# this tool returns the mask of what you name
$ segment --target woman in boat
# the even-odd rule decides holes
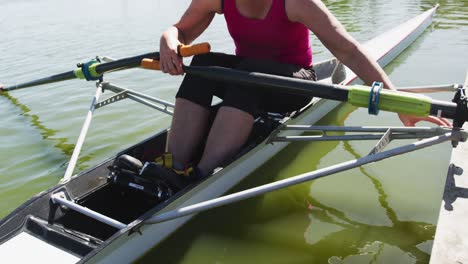
[[[215,14],[223,14],[230,34],[235,44],[237,56],[218,54],[199,55],[193,58],[192,65],[211,65],[280,75],[311,80],[315,80],[312,62],[312,52],[309,40],[309,30],[313,32],[337,59],[349,67],[367,84],[377,81],[382,81],[387,89],[395,88],[383,70],[345,29],[320,0],[192,0],[190,5],[178,22],[163,33],[160,40],[160,60],[162,72],[174,75],[183,75],[182,58],[177,55],[177,47],[181,44],[187,45],[193,42],[209,25]],[[192,179],[208,175],[224,161],[235,155],[246,141],[252,129],[255,118],[262,112],[290,112],[299,109],[307,104],[311,98],[261,91],[250,87],[245,88],[188,75],[184,79],[176,96],[175,110],[168,142],[168,153],[159,158],[159,163],[165,165],[162,177],[175,186],[182,187]],[[399,116],[404,125],[411,126],[422,120],[445,126],[448,125],[447,121],[434,117],[420,118],[400,114]],[[214,95],[224,99],[212,125],[208,127],[209,108]],[[208,134],[201,159],[192,169],[195,151],[205,139]],[[263,63],[255,60],[260,58]]]

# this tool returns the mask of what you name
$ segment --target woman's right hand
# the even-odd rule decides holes
[[[161,72],[168,73],[172,75],[181,75],[184,73],[182,65],[183,61],[181,56],[179,56],[177,52],[178,50],[178,46],[182,44],[174,35],[177,36],[177,28],[173,27],[165,31],[162,35],[160,41],[160,62]]]

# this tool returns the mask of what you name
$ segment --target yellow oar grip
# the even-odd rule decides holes
[[[202,43],[191,45],[179,45],[178,50],[178,54],[182,57],[186,57],[200,54],[209,53],[211,48],[209,43],[205,42],[203,43]]]
[[[160,70],[160,64],[159,60],[144,58],[141,62],[141,67],[145,69],[154,70]]]

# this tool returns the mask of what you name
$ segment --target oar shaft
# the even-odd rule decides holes
[[[6,91],[10,91],[18,89],[30,87],[40,85],[52,83],[76,78],[74,71],[70,71],[64,73],[58,74],[43,78],[32,81],[19,84],[5,87],[1,90]]]
[[[220,81],[258,87],[261,89],[275,89],[279,91],[298,95],[311,96],[350,103],[356,106],[363,107],[368,107],[369,95],[370,88],[363,86],[351,86],[347,87],[334,84],[328,84],[268,74],[236,70],[213,66],[183,66],[186,73]],[[403,93],[387,90],[382,90],[380,104],[379,106],[381,110],[414,115],[423,116],[433,115],[453,119],[456,117],[457,107],[457,103],[434,100],[427,96],[408,93]],[[464,117],[464,121],[468,121],[468,115]]]
[[[141,62],[144,58],[148,58],[159,59],[159,52],[153,52],[131,57],[125,58],[118,60],[110,62],[103,63],[96,66],[96,72],[99,74],[103,74],[107,72],[139,67]],[[59,82],[73,79],[77,78],[74,70],[73,71],[65,72],[28,82],[23,83],[16,85],[8,86],[2,89],[4,91],[10,91],[40,85],[51,83]]]
[[[121,59],[111,62],[103,63],[96,66],[96,72],[99,74],[103,74],[107,72],[121,70],[131,68],[139,67],[141,62],[144,58],[148,58],[159,59],[159,52],[153,52],[145,54]],[[16,85],[4,87],[2,91],[10,91],[18,89],[41,85],[46,84],[69,80],[77,78],[74,70],[64,73],[58,74],[43,78],[28,82],[23,83]]]
[[[100,63],[92,61],[92,65],[84,64],[85,67],[80,67],[73,71],[66,72],[35,80],[11,86],[1,88],[0,91],[9,91],[24,88],[56,82],[78,78],[92,80],[99,78],[103,73],[131,68],[140,67],[143,59],[147,58],[152,59],[159,60],[160,54],[158,51],[144,54],[125,58],[105,63]],[[198,43],[200,44],[188,45],[179,45],[178,50],[178,54],[183,57],[186,57],[210,52],[210,47],[209,43]],[[93,78],[87,78],[90,76],[84,77],[89,74]],[[85,74],[84,68],[86,68],[86,74]]]
[[[299,95],[320,97],[321,98],[346,102],[348,98],[348,89],[343,86],[330,84],[326,84],[299,79],[255,72],[248,72],[213,66],[184,66],[185,72],[210,79],[232,83],[253,86],[263,89],[276,89],[279,91]]]
[[[454,103],[446,101],[436,100],[432,100],[430,112],[430,115],[439,116],[446,118],[453,119],[455,118],[457,110],[457,105]],[[468,116],[465,116],[465,117],[464,121],[468,121]]]
[[[238,70],[215,66],[183,66],[186,73],[195,75],[209,79],[215,80],[232,84],[239,84],[249,86],[253,86],[259,89],[274,89],[281,92],[322,98],[351,103],[353,105],[360,107],[370,107],[369,103],[371,91],[371,87],[354,85],[355,86],[344,86],[333,84],[327,84],[305,80],[263,73],[242,71]],[[378,99],[373,107],[381,110],[419,116],[426,116],[433,115],[453,119],[461,119],[468,122],[468,115],[461,117],[457,113],[457,103],[434,100],[427,96],[413,93],[406,93],[384,89],[378,93]],[[142,67],[148,69],[159,70],[160,66],[158,60],[143,60]]]
[[[160,60],[160,52],[153,52],[132,57],[125,58],[110,62],[101,64],[96,67],[96,73],[101,74],[111,71],[120,70],[129,68],[140,67],[144,59]],[[178,45],[178,51],[179,56],[183,57],[187,57],[199,54],[202,54],[210,52],[210,44],[205,42],[206,43],[202,43],[190,45]]]
[[[107,72],[121,70],[131,68],[139,67],[141,62],[144,58],[148,58],[159,59],[159,52],[154,52],[131,57],[121,59],[111,62],[103,63],[96,66],[96,73],[101,75]],[[1,91],[10,91],[29,87],[52,83],[73,79],[77,78],[76,71],[71,71],[62,73],[39,79],[15,85],[4,87]]]
[[[114,61],[101,64],[96,67],[96,72],[99,74],[103,74],[110,71],[113,71],[125,69],[139,67],[140,65],[142,60],[146,58],[150,58],[159,60],[159,52],[151,52],[153,53],[149,53],[132,57],[125,58]]]

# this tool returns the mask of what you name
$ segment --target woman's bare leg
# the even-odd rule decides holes
[[[169,134],[168,147],[168,151],[173,155],[175,160],[183,166],[185,166],[190,163],[193,158],[194,152],[199,146],[206,134],[208,127],[209,110],[197,104],[182,98],[177,98],[176,100],[175,109]]]
[[[219,110],[209,133],[206,145],[201,159],[198,165],[198,167],[204,175],[209,174],[225,160],[236,154],[247,140],[253,127],[254,119],[250,114],[241,110],[227,106],[223,106]]]

